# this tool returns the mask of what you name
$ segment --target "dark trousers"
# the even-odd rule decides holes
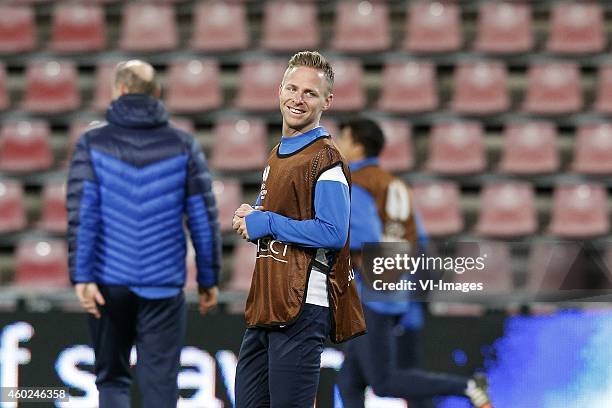
[[[89,314],[89,327],[96,358],[95,369],[97,387],[99,391],[99,408],[129,408],[131,380],[129,358],[131,349],[134,344],[137,350],[137,361],[136,370],[144,408],[176,408],[178,396],[177,376],[180,364],[180,353],[184,341],[186,321],[184,296],[182,292],[175,297],[163,299],[146,299],[138,296],[125,287],[109,287],[100,286],[106,304],[100,308],[102,317],[98,319]]]
[[[241,347],[237,367],[235,389],[235,408],[260,408],[264,407],[283,408],[313,408],[319,380],[321,356],[324,342],[330,330],[329,311],[327,307],[305,304],[302,313],[296,322],[286,327],[275,329],[251,328],[246,330]]]
[[[365,389],[370,384],[375,394],[382,397],[391,397],[407,399],[421,399],[434,396],[453,395],[463,395],[468,379],[463,377],[429,372],[423,370],[400,368],[397,363],[397,337],[392,333],[398,319],[394,316],[376,313],[364,305],[364,310],[368,333],[348,342],[345,351],[345,359],[338,376],[338,383],[344,407],[351,408],[364,407]]]

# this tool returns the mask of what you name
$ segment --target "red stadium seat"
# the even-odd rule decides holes
[[[479,257],[483,258],[483,262],[484,268],[481,270],[475,269],[467,270],[463,273],[450,272],[454,278],[453,282],[466,284],[475,283],[482,283],[484,289],[479,295],[487,296],[502,295],[510,295],[514,287],[513,280],[512,259],[509,245],[505,242],[491,241],[461,242],[456,243],[457,249],[455,253],[455,257],[460,258],[462,257],[475,259]]]
[[[30,51],[34,49],[36,41],[36,29],[34,12],[32,8],[25,6],[0,5],[0,53],[4,54]]]
[[[93,108],[97,111],[106,111],[112,100],[112,92],[114,75],[116,67],[119,62],[118,60],[104,60],[106,61],[99,62],[96,68],[95,81]]]
[[[331,61],[334,72],[334,83],[333,92],[334,98],[332,104],[331,110],[335,112],[359,111],[365,108],[366,102],[366,96],[363,78],[363,69],[360,60],[356,59],[345,58],[343,59],[335,59]]]
[[[507,88],[507,71],[505,65],[500,62],[478,62],[474,63],[464,63],[457,66],[454,74],[455,87],[453,97],[451,104],[453,110],[462,113],[483,115],[497,113],[505,111],[510,108],[510,100]]]
[[[9,107],[10,102],[8,93],[7,88],[7,84],[8,80],[7,79],[6,70],[4,64],[0,61],[0,111],[4,110]]]
[[[225,286],[226,291],[227,290],[247,293],[250,288],[256,259],[257,247],[253,244],[240,241],[235,247],[232,258],[233,260],[232,273],[229,280]]]
[[[522,108],[529,113],[536,114],[564,114],[578,112],[582,107],[583,103],[582,92],[580,84],[580,73],[578,67],[575,63],[546,63],[533,65],[529,68],[525,100]]]
[[[385,146],[380,155],[380,161],[382,166],[389,171],[396,172],[400,172],[407,171],[413,168],[414,164],[414,150],[412,144],[412,136],[411,127],[407,122],[399,120],[383,120],[379,122],[384,134],[385,140]]]
[[[24,199],[23,185],[18,181],[5,179],[0,179],[0,234],[16,232],[25,229],[27,223]]]
[[[168,86],[167,91],[166,104],[171,111],[179,113],[194,113],[208,111],[219,108],[223,103],[220,76],[218,63],[215,60],[209,59],[175,61],[169,68]]]
[[[557,130],[553,123],[540,121],[538,122],[532,122],[514,123],[507,126],[504,133],[504,140],[501,161],[500,160],[499,170],[504,173],[519,174],[534,174],[551,173],[557,171],[560,165],[559,151],[557,141]]]
[[[605,188],[599,183],[583,183],[579,184],[558,186],[555,190],[549,231],[552,235],[571,238],[584,238],[609,234],[610,226],[607,208],[607,196]]]
[[[65,204],[66,202],[66,185],[65,181],[52,181],[47,183],[43,186],[42,199],[42,216],[37,226],[42,230],[53,233],[65,233],[67,228],[67,216]]]
[[[495,54],[501,54],[522,53],[531,50],[533,46],[532,20],[531,13],[531,5],[523,3],[501,2],[485,2],[481,4],[479,11],[477,35],[475,40],[474,47],[477,51]]]
[[[216,200],[217,207],[219,210],[219,220],[222,233],[223,232],[229,232],[233,231],[232,222],[235,210],[243,203],[242,195],[243,195],[241,185],[239,181],[231,179],[225,179],[221,180],[215,180],[213,183],[213,190]]]
[[[41,113],[57,113],[71,111],[77,109],[80,104],[80,96],[78,86],[78,72],[73,62],[63,61],[35,61],[28,64],[26,76],[26,86],[23,107],[26,111]]]
[[[573,3],[560,3],[553,5],[550,27],[550,33],[546,47],[548,51],[556,53],[571,54],[577,54],[594,53],[603,51],[606,43],[604,27],[604,12],[602,6],[594,2],[590,3],[585,3],[575,2]]]
[[[304,49],[316,49],[319,44],[319,23],[316,4],[300,2],[267,1],[265,5],[262,42],[262,48],[273,51],[290,51]]]
[[[526,236],[534,233],[537,228],[537,217],[533,189],[530,184],[521,182],[497,182],[483,186],[480,201],[480,211],[476,231],[481,234],[493,237],[513,237]]]
[[[413,52],[431,53],[456,51],[460,49],[462,44],[461,18],[459,5],[449,2],[431,1],[427,0],[414,3],[410,3],[408,12],[409,16],[406,20],[404,49]]]
[[[267,133],[266,124],[262,120],[254,119],[226,119],[216,123],[214,131],[214,136],[215,142],[213,146],[211,165],[214,169],[219,170],[235,171],[258,170],[263,169],[267,160],[269,151],[266,138]]]
[[[596,99],[594,105],[594,109],[599,112],[611,114],[612,112],[612,64],[605,64],[600,66],[596,88]]]
[[[194,9],[194,24],[193,33],[190,43],[191,48],[198,51],[224,51],[241,50],[247,48],[249,41],[249,34],[247,22],[246,6],[239,2],[211,1],[213,2],[203,2],[196,5]]]
[[[462,231],[464,226],[463,218],[461,213],[460,192],[457,184],[447,181],[439,181],[441,182],[423,183],[415,184],[413,188],[415,203],[423,222],[425,229],[430,236],[446,236],[456,234]]]
[[[52,37],[50,44],[50,50],[60,52],[90,52],[103,50],[106,45],[106,29],[104,11],[102,7],[97,5],[90,5],[75,3],[60,3],[55,8],[53,16]]]
[[[430,139],[429,156],[426,166],[429,171],[448,174],[460,174],[477,173],[483,171],[486,166],[485,150],[482,125],[478,122],[469,121],[463,122],[458,121],[435,124],[432,128]]]
[[[426,62],[404,61],[396,61],[388,63],[384,66],[382,84],[381,95],[378,101],[378,109],[391,113],[405,113],[422,112],[435,110],[438,106],[438,94],[436,80],[436,71],[433,64]]]
[[[384,51],[390,48],[391,44],[391,38],[389,18],[389,10],[386,2],[370,1],[360,1],[355,0],[349,1],[338,2],[336,8],[336,17],[332,42],[332,48],[339,51],[350,52],[371,52]]]
[[[64,241],[59,239],[27,239],[20,242],[17,247],[15,253],[15,284],[19,286],[44,288],[45,289],[52,287],[64,287],[69,285],[69,276],[67,264],[67,250]]]
[[[141,3],[129,3],[124,6],[119,47],[122,51],[145,52],[166,51],[175,49],[178,44],[178,30],[176,24],[174,9],[171,5],[140,2]]]
[[[576,141],[574,149],[574,159],[572,165],[573,170],[580,173],[596,175],[612,175],[612,125],[608,123],[600,123],[583,125],[578,128]]]
[[[36,120],[28,121],[8,122],[3,125],[0,135],[0,171],[24,172],[46,170],[50,168],[53,162],[53,158],[50,146],[50,131],[49,126],[46,122]]]
[[[240,78],[238,94],[235,102],[236,108],[248,111],[273,111],[278,109],[279,103],[278,94],[283,75],[286,68],[286,62],[278,59],[267,59],[265,60],[252,60],[244,62],[240,69]]]

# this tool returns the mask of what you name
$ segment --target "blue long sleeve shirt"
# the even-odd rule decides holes
[[[296,244],[308,247],[338,250],[342,248],[347,240],[349,225],[350,200],[349,187],[340,165],[323,173],[317,181],[315,189],[315,217],[311,220],[296,220],[268,211],[255,211],[246,217],[247,230],[252,241],[266,236],[270,236],[277,240]],[[291,154],[317,139],[329,134],[323,127],[318,127],[301,135],[290,137],[282,137],[279,148],[280,154]]]

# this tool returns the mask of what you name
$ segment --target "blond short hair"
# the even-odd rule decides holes
[[[302,51],[293,55],[289,61],[287,70],[297,67],[307,67],[314,68],[323,72],[325,78],[329,85],[329,94],[332,90],[334,81],[334,74],[333,69],[330,64],[323,55],[316,51]]]

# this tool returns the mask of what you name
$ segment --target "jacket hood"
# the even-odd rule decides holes
[[[147,95],[141,94],[126,94],[113,101],[107,111],[106,117],[109,122],[122,127],[135,128],[147,128],[158,127],[164,125],[168,122],[168,114],[162,102],[157,99]]]

